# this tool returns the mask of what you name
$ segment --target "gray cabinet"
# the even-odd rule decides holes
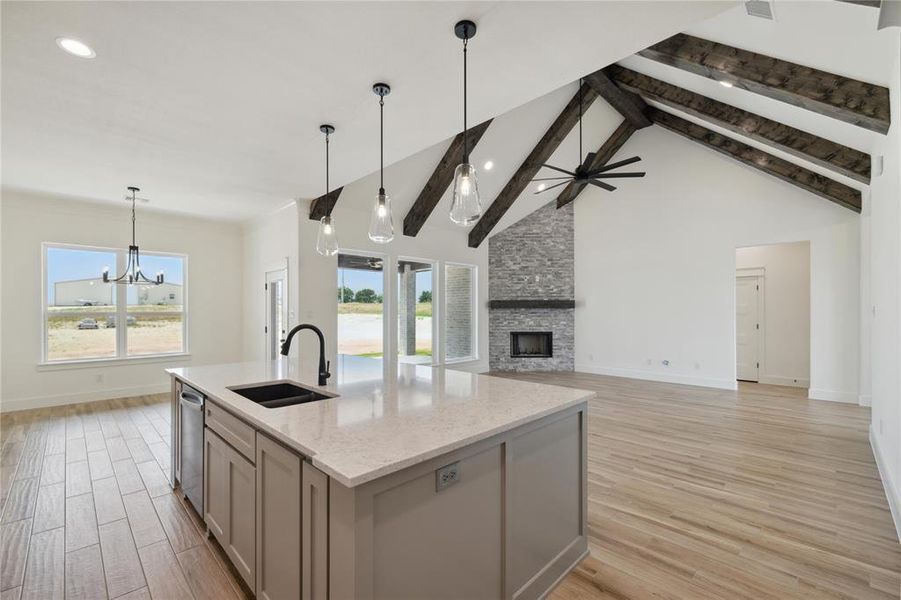
[[[303,584],[302,600],[325,600],[328,596],[329,508],[328,488],[329,484],[328,476],[307,462],[303,462],[302,522],[303,539],[302,558]]]
[[[257,497],[256,526],[256,595],[259,600],[298,600],[301,596],[301,506],[303,466],[302,458],[265,435],[256,433],[256,475]]]
[[[204,490],[207,500],[204,507],[204,520],[227,554],[235,567],[250,588],[255,590],[256,554],[256,471],[254,466],[210,429],[206,427],[204,438]]]

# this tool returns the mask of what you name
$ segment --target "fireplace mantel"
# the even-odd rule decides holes
[[[571,309],[575,308],[575,300],[553,299],[516,299],[514,300],[490,300],[488,304],[490,309]]]

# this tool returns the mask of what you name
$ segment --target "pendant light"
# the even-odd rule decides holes
[[[338,252],[338,247],[334,221],[331,215],[333,205],[330,205],[326,214],[321,218],[318,232],[316,249],[318,253],[324,256],[332,256]],[[335,130],[334,126],[327,124],[320,125],[320,131],[325,134],[326,162],[326,196],[328,196],[329,191],[329,137]]]
[[[384,122],[383,117],[384,99],[390,92],[390,86],[384,83],[375,83],[372,89],[375,94],[379,96],[380,124],[380,185],[371,216],[369,231],[369,238],[374,242],[381,244],[386,244],[392,241],[394,237],[394,228],[390,197],[386,193],[384,187]]]
[[[457,37],[463,40],[463,131],[463,161],[455,170],[452,205],[450,211],[450,217],[453,222],[462,226],[470,226],[480,218],[482,210],[478,189],[477,175],[474,166],[469,163],[469,156],[467,122],[467,49],[468,41],[476,34],[476,24],[466,19],[455,24],[454,30]]]
[[[124,272],[116,278],[110,278],[109,271],[109,267],[104,267],[102,274],[102,278],[105,283],[113,283],[125,285],[159,285],[164,283],[164,275],[160,270],[153,279],[149,279],[143,273],[140,264],[140,257],[139,248],[136,243],[135,229],[136,219],[135,209],[136,199],[136,192],[141,190],[139,188],[131,186],[127,188],[131,194],[130,200],[132,205],[132,240],[131,244],[128,248],[128,258],[127,265]]]

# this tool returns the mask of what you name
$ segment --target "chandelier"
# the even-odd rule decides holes
[[[124,272],[117,277],[111,278],[109,272],[109,267],[104,267],[102,274],[102,278],[105,283],[113,283],[125,285],[161,285],[164,281],[164,276],[162,271],[157,272],[153,280],[148,278],[143,274],[140,264],[140,254],[138,245],[136,244],[135,231],[135,214],[136,192],[141,190],[139,188],[131,186],[127,188],[131,193],[130,200],[132,204],[132,242],[128,249],[128,258],[127,265]]]

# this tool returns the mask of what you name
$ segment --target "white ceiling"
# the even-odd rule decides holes
[[[605,2],[4,2],[2,13],[2,183],[7,186],[97,200],[118,201],[127,185],[140,185],[154,208],[238,220],[269,210],[293,198],[311,198],[324,192],[323,140],[317,125],[330,121],[338,127],[332,143],[332,186],[350,183],[378,168],[378,110],[370,84],[383,79],[394,87],[386,102],[386,160],[390,164],[451,137],[461,128],[461,45],[451,32],[459,18],[474,18],[480,30],[470,45],[470,123],[507,112],[725,9],[735,2],[641,1]],[[513,163],[532,147],[514,136],[489,147],[496,163]],[[53,41],[59,36],[78,37],[98,52],[94,60],[77,59],[61,52]],[[550,99],[544,125],[520,132],[537,138],[555,115]]]

